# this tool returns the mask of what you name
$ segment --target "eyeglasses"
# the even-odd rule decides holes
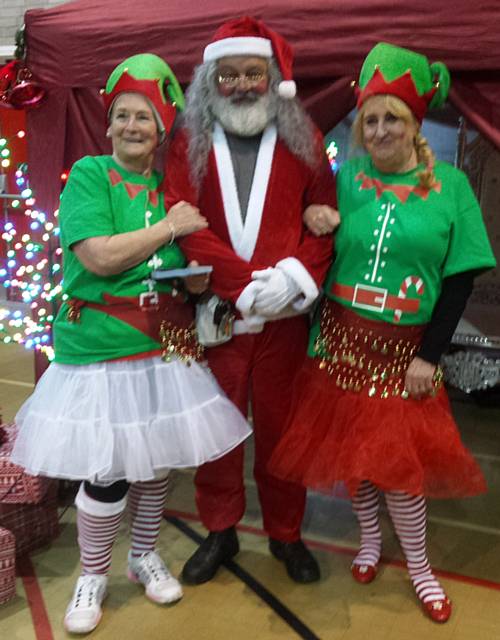
[[[255,86],[259,84],[268,77],[266,73],[262,72],[252,72],[245,74],[218,74],[218,83],[228,88],[235,88],[243,81],[250,86]]]

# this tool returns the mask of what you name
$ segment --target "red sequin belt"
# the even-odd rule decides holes
[[[183,296],[175,297],[167,293],[147,292],[136,297],[132,296],[114,296],[104,293],[102,296],[104,303],[96,303],[74,298],[68,300],[68,321],[76,323],[80,322],[81,309],[85,307],[103,312],[135,328],[156,341],[161,343],[163,356],[168,361],[173,355],[187,362],[193,359],[200,362],[203,358],[203,348],[198,342],[194,319],[194,311],[191,305],[185,302]]]

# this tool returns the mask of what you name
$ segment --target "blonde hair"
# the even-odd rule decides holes
[[[418,130],[414,140],[414,144],[417,156],[417,161],[426,167],[417,174],[419,179],[420,186],[428,190],[432,188],[436,183],[436,178],[433,171],[435,162],[435,156],[426,139],[420,132],[420,126],[408,106],[402,100],[392,95],[388,94],[384,95],[385,105],[388,111],[408,124],[415,124]],[[363,118],[368,100],[359,108],[352,126],[352,140],[355,147],[364,147],[363,132]]]

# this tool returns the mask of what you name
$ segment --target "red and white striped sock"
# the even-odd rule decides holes
[[[111,562],[112,547],[117,536],[126,503],[125,499],[112,503],[106,503],[95,500],[86,494],[82,484],[75,501],[77,508],[77,520],[78,540],[82,570],[82,575],[95,574],[107,575]]]
[[[159,534],[166,499],[168,484],[168,476],[162,479],[146,482],[140,482],[132,484],[129,491],[129,508],[131,516],[131,557],[140,557],[143,553],[154,550]]]
[[[409,574],[419,599],[425,603],[443,599],[447,596],[440,584],[433,574],[428,559],[426,549],[426,502],[424,496],[413,496],[400,492],[386,492],[386,498],[387,506],[402,548],[406,557]]]
[[[381,550],[381,534],[378,517],[379,499],[378,491],[377,487],[368,481],[363,481],[360,485],[356,494],[352,500],[353,509],[357,516],[361,531],[361,541],[360,550],[352,563],[356,565],[363,565],[376,566],[380,560]]]

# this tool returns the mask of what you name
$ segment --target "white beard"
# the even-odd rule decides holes
[[[250,137],[261,133],[275,116],[273,103],[268,93],[257,98],[254,102],[242,103],[233,103],[231,99],[216,95],[212,96],[211,108],[214,115],[220,123],[225,131],[243,137]]]

